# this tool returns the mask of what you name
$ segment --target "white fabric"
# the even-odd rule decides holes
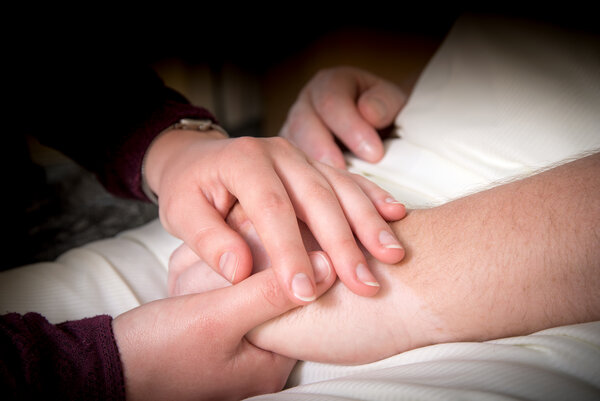
[[[435,345],[406,352],[372,364],[352,367],[304,363],[297,368],[290,380],[291,388],[277,394],[255,397],[251,400],[287,401],[330,400],[499,400],[516,399],[539,400],[597,400],[600,395],[600,322],[549,329],[532,335],[481,343],[460,343]]]
[[[385,157],[378,164],[370,164],[351,156],[346,157],[352,170],[372,179],[410,207],[434,206],[514,178],[533,174],[537,171],[600,149],[600,45],[599,41],[520,21],[502,21],[478,17],[465,17],[454,27],[421,76],[406,106],[396,120],[399,139],[387,140]],[[555,328],[532,335],[483,343],[442,344],[410,351],[372,364],[360,366],[338,366],[304,362],[297,366],[288,383],[291,388],[277,394],[256,397],[252,400],[455,400],[495,400],[518,399],[543,400],[600,400],[600,321],[586,324]]]
[[[352,169],[372,179],[411,207],[436,205],[513,177],[532,173],[539,169],[600,148],[600,47],[569,36],[559,36],[555,31],[528,27],[519,22],[504,24],[467,18],[458,23],[423,73],[407,105],[397,119],[399,138],[386,142],[387,154],[380,163],[374,165],[349,157]],[[503,399],[600,399],[600,321],[587,324],[556,328],[533,335],[484,343],[443,344],[414,350],[368,365],[347,367],[300,362],[289,380],[291,388],[278,394],[256,397],[255,400],[346,400],[457,399],[498,400]],[[166,296],[166,272],[169,255],[181,242],[172,237],[156,221],[141,228],[67,252],[55,262],[27,266],[0,274],[0,312],[42,312],[52,323],[104,313],[115,315],[151,300]]]
[[[167,233],[157,220],[139,228],[124,232],[114,238],[93,242],[65,253],[54,262],[40,263],[2,272],[0,276],[0,313],[11,312],[25,313],[32,311],[40,313],[53,323],[104,314],[115,316],[147,302],[167,296],[166,285],[168,262],[171,253],[182,242]]]
[[[347,158],[355,171],[368,176],[411,206],[436,205],[516,176],[530,175],[540,169],[600,148],[600,41],[549,27],[520,21],[505,21],[479,17],[464,17],[454,27],[421,76],[407,104],[396,120],[398,135],[403,139],[392,139],[386,143],[386,157],[377,164],[369,164],[353,157]]]

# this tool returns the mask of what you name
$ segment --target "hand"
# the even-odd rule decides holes
[[[357,245],[354,234],[373,256],[391,263],[401,260],[405,253],[384,220],[397,220],[405,215],[404,206],[392,200],[389,194],[365,179],[311,160],[283,138],[251,138],[223,139],[210,132],[205,134],[193,131],[171,131],[159,138],[149,150],[146,168],[148,184],[158,195],[161,222],[167,231],[180,238],[203,260],[232,283],[237,283],[249,276],[252,270],[251,252],[242,237],[226,224],[225,218],[236,201],[240,203],[264,243],[277,277],[290,298],[300,305],[316,299],[313,271],[298,228],[298,218],[307,224],[324,251],[331,257],[334,270],[345,284],[356,294],[370,296],[377,292],[378,284],[368,269],[364,255]]]
[[[367,363],[415,348],[438,343],[480,341],[527,334],[552,327],[600,320],[600,152],[529,177],[502,185],[431,208],[410,211],[406,218],[390,225],[406,246],[408,256],[400,264],[388,265],[368,258],[373,273],[380,281],[383,289],[373,298],[357,297],[337,283],[315,302],[260,326],[247,335],[248,340],[263,348],[297,359],[339,364]]]
[[[174,251],[169,260],[167,285],[169,296],[176,296],[206,292],[231,285],[225,278],[213,270],[210,266],[197,256],[195,252],[186,244],[182,244]],[[270,258],[253,225],[239,204],[235,204],[226,220],[228,225],[234,230],[239,233],[250,248],[253,262],[253,274],[268,269],[271,265]],[[329,274],[336,276],[331,266],[329,257],[324,253],[304,223],[298,222],[305,249],[309,252],[309,256],[315,271],[315,280],[319,282],[329,280]]]
[[[113,330],[122,361],[128,400],[201,399],[236,400],[263,393],[279,391],[283,387],[295,361],[255,347],[244,338],[245,334],[258,325],[295,307],[281,288],[271,268],[251,277],[236,285],[204,293],[158,300],[124,313],[113,320]],[[335,275],[330,273],[330,263],[324,255],[320,255],[316,266],[318,281],[316,289],[318,295],[324,293],[335,280]]]
[[[289,113],[280,134],[294,144],[312,158],[335,167],[344,168],[345,162],[342,153],[333,137],[340,139],[356,156],[370,162],[377,162],[383,157],[384,151],[382,142],[376,130],[390,126],[407,99],[399,87],[360,69],[348,67],[339,67],[321,71],[316,74],[303,89]]]

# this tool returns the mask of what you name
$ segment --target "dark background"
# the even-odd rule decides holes
[[[61,52],[75,53],[91,49],[109,57],[151,64],[166,83],[181,92],[194,103],[209,108],[232,135],[275,136],[301,87],[321,68],[344,64],[359,66],[397,83],[407,91],[458,16],[466,12],[479,12],[509,17],[520,17],[545,21],[563,27],[597,33],[596,13],[576,3],[542,7],[505,4],[496,6],[394,4],[370,2],[357,7],[345,2],[323,11],[324,3],[307,3],[231,6],[195,4],[194,8],[159,5],[137,9],[97,9],[39,10],[36,14],[27,9],[5,14],[5,19],[15,18],[18,23],[5,27],[5,85],[27,89],[23,96],[36,99],[36,91],[27,85],[28,75],[61,58]],[[70,248],[138,226],[157,217],[157,207],[143,202],[116,198],[105,191],[92,175],[59,153],[40,145],[28,134],[37,129],[60,129],[60,127],[32,127],[22,118],[15,122],[11,108],[4,108],[5,136],[24,131],[28,139],[27,154],[18,156],[18,164],[5,155],[13,151],[6,147],[3,162],[3,198],[20,198],[25,213],[19,216],[5,206],[4,214],[17,216],[13,222],[20,230],[6,226],[2,268],[53,259]],[[5,94],[5,99],[18,109],[20,102]],[[102,116],[89,115],[91,121]]]

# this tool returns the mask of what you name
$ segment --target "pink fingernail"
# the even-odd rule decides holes
[[[398,240],[391,234],[388,232],[384,230],[382,230],[379,234],[379,240],[380,244],[386,248],[391,249],[402,249],[402,247]]]
[[[329,276],[331,272],[331,268],[327,259],[324,255],[318,252],[310,254],[311,263],[313,267],[315,278],[315,283],[320,283],[326,280]]]
[[[359,280],[365,284],[369,286],[375,287],[379,287],[380,286],[376,279],[374,277],[369,270],[364,264],[360,263],[356,268],[356,273]]]
[[[299,299],[306,302],[310,302],[316,299],[316,295],[313,287],[310,280],[306,274],[302,273],[297,273],[294,277],[292,281],[292,291],[294,295]]]
[[[385,202],[389,204],[403,204],[392,197],[389,197],[385,199]]]
[[[234,252],[228,251],[223,254],[220,258],[219,263],[219,267],[223,275],[228,281],[232,282],[234,281],[238,265],[238,259]]]
[[[372,109],[375,113],[378,116],[376,116],[379,122],[380,121],[384,120],[387,115],[387,107],[385,103],[380,99],[376,97],[372,97],[370,100],[370,104]]]

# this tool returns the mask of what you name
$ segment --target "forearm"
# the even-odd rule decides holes
[[[442,320],[445,333],[440,333],[440,340],[480,340],[527,333],[547,327],[600,319],[600,155],[594,155],[529,178],[494,188],[427,211],[416,212],[409,226],[401,222],[394,227],[400,236],[407,235],[415,240],[403,239],[411,248],[412,260],[393,272],[393,276],[408,283],[437,317]]]
[[[374,298],[355,297],[338,284],[316,302],[262,327],[251,334],[250,338],[264,348],[301,359],[337,363],[366,363],[413,348],[441,342],[483,340],[528,333],[548,327],[600,319],[600,232],[600,155],[595,155],[531,177],[463,198],[436,208],[411,211],[406,218],[391,225],[408,252],[399,265],[384,265],[371,258],[369,264],[383,288]],[[318,339],[314,334],[317,329],[323,334]]]

